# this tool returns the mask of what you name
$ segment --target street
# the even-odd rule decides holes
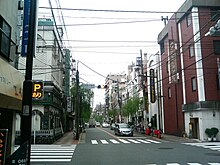
[[[85,142],[78,145],[76,150],[72,161],[74,165],[86,165],[90,164],[97,165],[103,165],[101,164],[110,165],[115,164],[124,165],[131,164],[138,165],[159,164],[159,165],[171,163],[181,164],[196,163],[204,164],[213,163],[220,163],[220,151],[213,151],[209,149],[205,149],[188,145],[183,144],[180,142],[173,142],[165,141],[158,139],[152,141],[144,136],[136,135],[133,137],[119,137],[109,133],[109,132],[113,133],[113,131],[109,131],[109,129],[97,128],[92,129],[87,129]]]
[[[201,142],[189,143],[181,141],[176,142],[167,140],[154,138],[144,135],[135,133],[133,137],[115,136],[113,131],[108,128],[98,128],[87,128],[86,130],[85,137],[80,140],[78,144],[68,144],[68,141],[66,139],[66,144],[58,145],[38,145],[32,146],[31,160],[31,164],[38,165],[85,165],[91,164],[92,165],[111,165],[115,164],[120,165],[125,165],[129,164],[136,165],[160,165],[164,164],[171,165],[181,165],[185,164],[194,165],[220,165],[220,142],[210,143],[203,143]]]
[[[96,165],[111,165],[115,164],[120,165],[126,165],[130,164],[135,165],[160,165],[164,164],[171,165],[181,165],[185,164],[194,165],[220,165],[220,142],[207,143],[201,142],[168,141],[170,140],[153,138],[142,134],[136,134],[135,132],[133,137],[115,136],[113,131],[108,128],[99,128],[87,128],[83,138],[79,142],[78,144],[73,144],[66,138],[63,144],[43,145],[33,145],[31,155],[31,164],[38,165],[89,165],[87,164]]]
[[[140,134],[136,134],[132,137],[124,137],[115,136],[113,131],[108,128],[86,128],[85,138],[80,140],[79,144],[72,144],[52,145],[44,146],[42,151],[42,145],[36,145],[33,149],[35,149],[31,155],[31,164],[40,165],[47,165],[51,164],[56,165],[63,165],[61,164],[70,165],[111,165],[115,164],[120,165],[126,165],[130,164],[135,165],[160,165],[164,164],[171,165],[181,165],[185,164],[194,165],[220,165],[220,142],[210,143],[201,143],[203,142],[188,143],[181,141],[177,142],[149,137],[145,135]],[[41,151],[37,151],[37,146],[40,147],[41,146]],[[56,155],[53,155],[53,151],[57,153]],[[45,154],[46,150],[49,150],[48,153]]]

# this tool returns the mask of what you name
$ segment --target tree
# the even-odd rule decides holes
[[[126,104],[124,104],[122,108],[123,111],[123,115],[126,116],[133,115],[138,111],[140,103],[140,101],[139,97],[135,97],[130,99],[129,99]]]
[[[84,88],[83,85],[80,85],[79,88],[80,102],[80,106],[79,104],[80,108],[79,107],[80,111],[80,117],[79,115],[80,119],[81,119],[86,122],[90,120],[89,119],[91,114],[91,101],[94,96],[94,92],[90,89]],[[71,89],[71,95],[74,100],[76,99],[76,85],[74,85]]]

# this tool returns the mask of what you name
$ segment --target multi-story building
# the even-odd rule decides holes
[[[8,0],[6,1],[0,1],[0,101],[0,123],[1,139],[3,131],[7,130],[7,143],[1,144],[2,145],[6,145],[7,151],[1,151],[1,155],[0,164],[4,164],[3,159],[4,153],[7,158],[13,151],[14,142],[15,136],[15,126],[16,112],[22,112],[22,100],[23,86],[24,76],[16,69],[17,65],[17,56],[18,58],[17,49],[20,40],[19,37],[19,32],[18,28],[20,25],[21,20],[18,20],[18,16],[20,13],[21,6],[19,6],[18,0]],[[0,148],[4,148],[4,146]]]
[[[207,136],[205,133],[206,128],[216,127],[220,129],[220,102],[219,69],[220,41],[219,37],[213,37],[204,35],[209,31],[209,28],[215,24],[219,18],[220,1],[214,0],[208,0],[208,4],[206,0],[186,0],[182,6],[174,14],[170,19],[167,24],[158,36],[158,43],[160,44],[161,56],[162,80],[164,108],[164,121],[165,133],[177,135],[182,135],[182,133],[186,133],[190,137],[206,140]]]
[[[106,106],[108,110],[118,110],[117,114],[116,119],[112,119],[115,121],[120,121],[121,123],[121,111],[123,100],[125,99],[126,95],[125,84],[126,78],[126,74],[124,73],[120,74],[109,74],[106,78],[105,86],[106,84],[107,86],[105,95],[106,101]]]
[[[146,54],[145,57],[147,71],[146,72],[147,77],[146,88],[148,97],[147,102],[148,114],[149,118],[148,121],[151,122],[152,127],[156,129],[159,129],[164,130],[163,115],[163,110],[162,112],[163,106],[163,102],[161,89],[162,89],[161,83],[161,79],[160,75],[161,75],[160,71],[161,71],[160,59],[159,53],[155,53],[157,54]]]
[[[66,99],[70,97],[69,91],[70,87],[70,53],[67,49],[63,49],[63,45],[62,40],[63,32],[61,28],[57,29],[54,25],[54,21],[49,18],[39,18],[38,20],[37,43],[36,48],[36,52],[35,56],[33,60],[33,72],[32,81],[43,81],[44,85],[44,97],[40,100],[33,100],[32,111],[33,115],[32,116],[33,143],[51,143],[62,135],[66,128],[66,124],[72,128],[71,121],[70,124],[65,123],[67,116],[67,100],[70,107],[71,105],[71,99]],[[19,62],[19,69],[24,70],[26,58],[20,57]],[[21,115],[17,114],[17,140],[19,140],[20,120],[20,116]],[[71,117],[71,108],[68,108]]]
[[[128,66],[128,71],[126,83],[127,96],[126,100],[137,97],[143,98],[142,77],[142,72],[141,61],[142,63],[141,57],[137,57],[135,62],[131,62],[133,63]],[[129,121],[132,121],[134,125],[135,123],[136,125],[142,122],[144,122],[144,115],[143,108],[140,108],[144,106],[137,107],[138,110],[135,116],[130,116],[131,120],[130,118]]]

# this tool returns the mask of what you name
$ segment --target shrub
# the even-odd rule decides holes
[[[217,137],[215,136],[217,135],[219,131],[218,128],[214,127],[212,128],[211,129],[211,130],[213,137]]]
[[[212,137],[212,132],[210,128],[206,128],[205,133],[206,133],[208,137]]]

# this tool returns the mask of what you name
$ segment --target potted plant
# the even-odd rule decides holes
[[[218,140],[216,139],[216,135],[217,135],[219,131],[218,128],[214,127],[212,129],[211,127],[212,136],[212,140],[214,141]]]
[[[212,141],[212,134],[213,136],[212,131],[210,128],[206,128],[205,133],[206,133],[208,137],[208,141]]]

